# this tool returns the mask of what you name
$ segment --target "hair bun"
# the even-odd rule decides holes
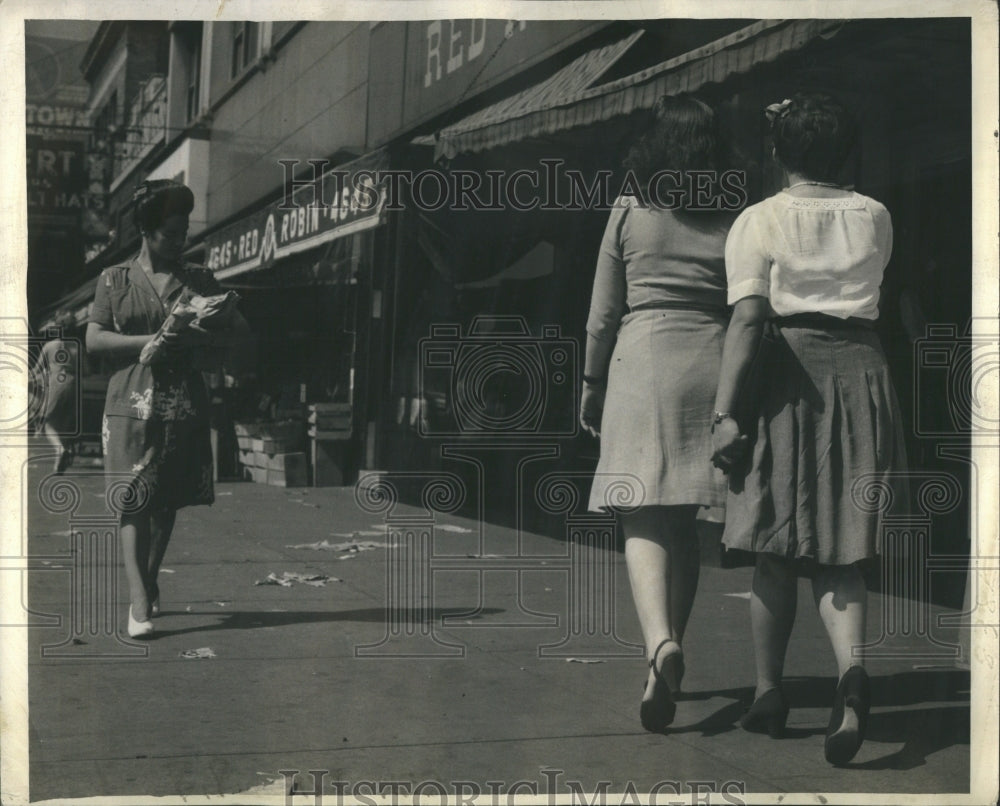
[[[131,199],[134,220],[138,229],[145,231],[158,228],[162,224],[164,219],[172,215],[189,215],[194,207],[194,193],[184,184],[168,179],[144,180],[134,191]]]

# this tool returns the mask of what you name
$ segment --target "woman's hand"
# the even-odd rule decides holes
[[[605,398],[605,388],[597,387],[584,383],[581,396],[580,422],[583,429],[595,438],[599,438]]]
[[[164,331],[161,336],[163,344],[171,350],[178,350],[196,347],[211,346],[215,341],[215,334],[196,325],[191,324],[179,332]]]
[[[730,472],[737,463],[743,458],[749,443],[748,437],[740,434],[739,427],[735,420],[727,416],[713,427],[712,436],[713,450],[712,463],[725,473]]]

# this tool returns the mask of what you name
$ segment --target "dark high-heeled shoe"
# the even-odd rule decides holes
[[[857,753],[864,741],[870,707],[870,680],[864,668],[860,666],[851,666],[839,682],[826,735],[824,747],[826,760],[833,765],[843,765],[850,761]]]
[[[789,707],[783,693],[779,687],[769,690],[755,700],[749,710],[741,719],[741,725],[747,732],[766,733],[773,738],[780,738],[784,733]]]
[[[661,732],[672,723],[676,712],[675,695],[679,692],[680,680],[684,673],[683,654],[678,645],[677,650],[666,655],[661,666],[657,668],[656,661],[663,647],[671,643],[677,643],[672,639],[665,639],[657,646],[649,663],[654,679],[652,694],[650,698],[642,701],[640,708],[640,720],[645,730],[652,732]]]

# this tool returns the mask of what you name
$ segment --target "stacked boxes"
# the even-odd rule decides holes
[[[271,423],[236,423],[235,427],[244,477],[255,482],[284,487],[306,486],[308,479],[306,455],[303,451],[305,436],[303,424],[297,420]]]
[[[345,482],[350,455],[350,442],[352,434],[352,406],[348,403],[315,403],[308,406],[308,418],[314,486],[342,486]]]

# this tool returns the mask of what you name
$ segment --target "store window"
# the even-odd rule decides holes
[[[243,73],[258,58],[260,45],[259,40],[259,23],[250,21],[232,22],[233,30],[231,65],[230,77],[234,79]]]

